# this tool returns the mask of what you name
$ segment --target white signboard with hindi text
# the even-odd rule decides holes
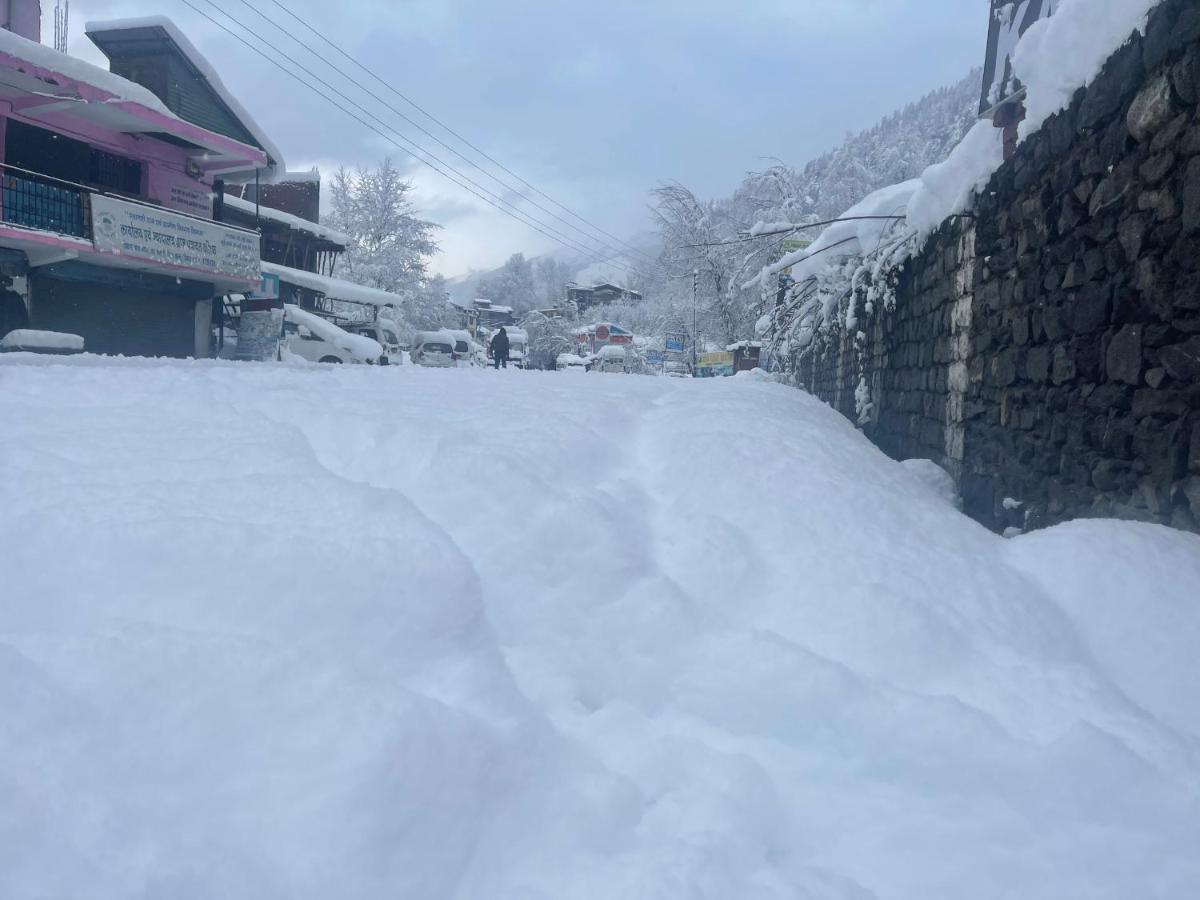
[[[96,250],[173,267],[180,267],[256,283],[260,280],[260,254],[259,237],[256,233],[230,228],[219,223],[182,215],[163,209],[128,202],[104,195],[91,195],[93,242]]]

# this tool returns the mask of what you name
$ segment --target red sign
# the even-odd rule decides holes
[[[597,340],[602,341],[608,341],[610,336],[610,329],[605,325],[601,325],[596,328],[595,335]]]

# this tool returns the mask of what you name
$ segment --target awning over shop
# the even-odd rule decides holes
[[[264,261],[261,265],[262,273],[277,275],[281,282],[289,284],[321,294],[330,299],[376,307],[399,307],[404,301],[400,295],[347,281]]]

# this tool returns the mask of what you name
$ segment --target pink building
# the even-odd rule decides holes
[[[184,120],[145,87],[41,45],[38,0],[8,0],[0,46],[0,334],[18,326],[83,335],[89,351],[135,355],[208,356],[214,297],[255,287],[260,283],[259,234],[213,220],[214,181],[251,181],[274,162],[263,148]]]

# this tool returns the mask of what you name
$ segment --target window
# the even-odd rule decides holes
[[[108,190],[139,196],[142,189],[142,163],[96,148],[67,136],[10,119],[7,124],[5,138],[5,160],[8,165],[72,183],[84,183]]]
[[[53,132],[10,119],[7,123],[5,138],[5,161],[8,165],[54,178],[76,183],[86,180],[89,170],[89,154],[90,148],[87,144]]]
[[[142,191],[142,166],[139,162],[91,147],[90,152],[88,180],[92,185],[123,193],[137,195]]]

